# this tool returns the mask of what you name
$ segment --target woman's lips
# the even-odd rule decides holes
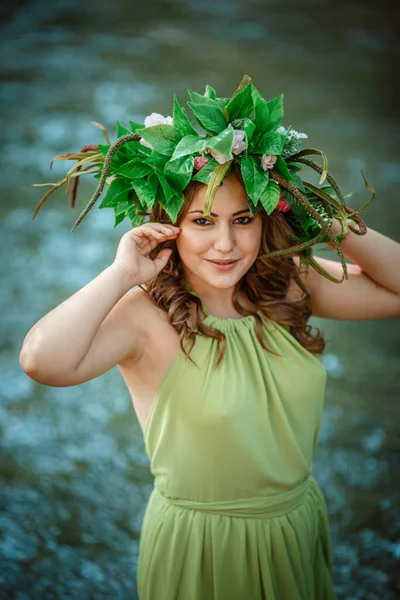
[[[235,266],[238,261],[239,260],[225,261],[215,261],[209,260],[206,262],[210,262],[217,270],[223,271],[227,271],[231,269]]]

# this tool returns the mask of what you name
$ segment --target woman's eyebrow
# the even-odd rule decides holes
[[[246,208],[248,209],[243,209],[232,214],[233,217],[241,214],[250,212],[250,209]],[[199,210],[195,210],[187,213],[188,214],[196,213],[203,214],[204,214],[203,211]],[[214,217],[218,217],[218,215],[214,213],[211,212],[210,214]]]

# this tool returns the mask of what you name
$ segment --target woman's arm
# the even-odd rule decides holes
[[[34,380],[46,385],[63,387],[75,385],[97,377],[123,361],[138,359],[145,344],[150,302],[146,294],[139,289],[131,290],[134,286],[142,284],[156,276],[166,265],[172,250],[163,248],[153,260],[147,256],[161,242],[178,237],[179,229],[171,225],[149,223],[131,229],[121,237],[114,262],[84,287],[41,319],[27,334],[20,355],[21,368]]]
[[[348,279],[339,284],[330,281],[311,268],[303,279],[311,294],[311,307],[313,316],[343,320],[352,320],[356,321],[400,317],[400,244],[389,238],[369,228],[365,236],[359,236],[350,231],[346,238],[340,243],[345,257],[355,264],[348,264]],[[314,257],[316,261],[336,278],[340,279],[342,275],[341,263],[318,257]],[[335,234],[340,233],[340,224],[335,219],[332,228]]]
[[[26,335],[20,355],[20,366],[34,380],[45,385],[61,387],[76,385],[100,375],[114,366],[120,361],[134,355],[139,345],[139,322],[133,327],[132,318],[136,313],[132,308],[134,291],[127,293],[134,283],[119,269],[113,265],[107,268],[85,286],[38,321]]]

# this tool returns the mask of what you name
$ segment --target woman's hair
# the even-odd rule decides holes
[[[291,256],[279,256],[274,258],[256,259],[248,271],[236,284],[233,297],[233,304],[238,313],[244,316],[253,315],[256,320],[256,335],[262,347],[269,351],[262,338],[262,320],[259,313],[270,319],[288,327],[290,332],[304,348],[314,354],[321,354],[326,344],[319,329],[312,335],[312,328],[307,322],[311,314],[309,302],[310,295],[300,278],[301,271]],[[204,313],[200,299],[191,292],[185,280],[183,267],[174,239],[159,245],[149,256],[153,259],[163,247],[173,248],[173,252],[166,266],[157,276],[147,283],[147,293],[155,305],[165,311],[169,322],[179,334],[182,352],[189,356],[198,334],[218,340],[220,347],[217,364],[221,363],[226,347],[226,337],[221,331],[205,324],[202,319]],[[270,216],[261,209],[262,229],[259,255],[281,249],[290,247],[295,237],[292,229],[280,212],[275,210]],[[192,180],[184,190],[185,199],[177,220],[178,225],[185,216],[198,189],[204,184]],[[153,208],[150,217],[151,222],[171,223],[170,219],[162,207],[157,203]],[[303,291],[303,296],[295,301],[286,299],[289,288],[293,282]],[[246,309],[239,302],[240,295],[247,297],[250,302],[258,308],[258,312]],[[243,185],[239,164],[232,163],[231,171]],[[194,327],[190,327],[189,320],[193,303],[196,307]]]

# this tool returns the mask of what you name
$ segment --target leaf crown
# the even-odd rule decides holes
[[[359,215],[375,197],[375,191],[362,174],[365,185],[372,195],[369,201],[356,212],[346,206],[346,199],[353,194],[344,196],[335,180],[328,170],[327,158],[322,151],[311,148],[301,150],[302,142],[308,135],[282,126],[284,111],[282,94],[268,101],[263,98],[249,76],[245,75],[231,98],[218,97],[214,88],[206,84],[204,95],[188,89],[190,99],[187,103],[193,114],[196,122],[194,126],[174,94],[172,118],[154,114],[147,118],[144,124],[129,121],[129,128],[117,121],[117,140],[111,145],[106,129],[99,123],[92,122],[102,129],[107,144],[83,146],[81,152],[55,156],[54,160],[69,159],[78,161],[68,172],[65,178],[55,184],[40,184],[52,186],[36,208],[33,219],[51,193],[65,183],[68,194],[72,182],[71,206],[74,207],[79,177],[85,174],[93,174],[99,182],[95,193],[76,221],[73,231],[84,218],[107,186],[106,192],[99,208],[114,208],[115,227],[128,216],[133,227],[140,225],[156,201],[164,208],[172,222],[176,221],[184,201],[184,190],[191,180],[202,182],[208,186],[204,206],[204,216],[209,216],[217,189],[229,173],[232,163],[239,163],[251,213],[263,210],[269,215],[275,210],[282,210],[293,231],[293,246],[257,258],[269,258],[282,255],[296,254],[328,278],[333,279],[312,257],[312,246],[321,242],[331,242],[342,263],[343,277],[347,279],[347,269],[340,243],[350,229],[360,235],[366,233],[366,227]],[[319,187],[303,180],[299,174],[305,165],[320,174]],[[342,235],[334,235],[330,226],[334,217],[341,221]],[[322,158],[322,166],[306,156],[317,155]]]

